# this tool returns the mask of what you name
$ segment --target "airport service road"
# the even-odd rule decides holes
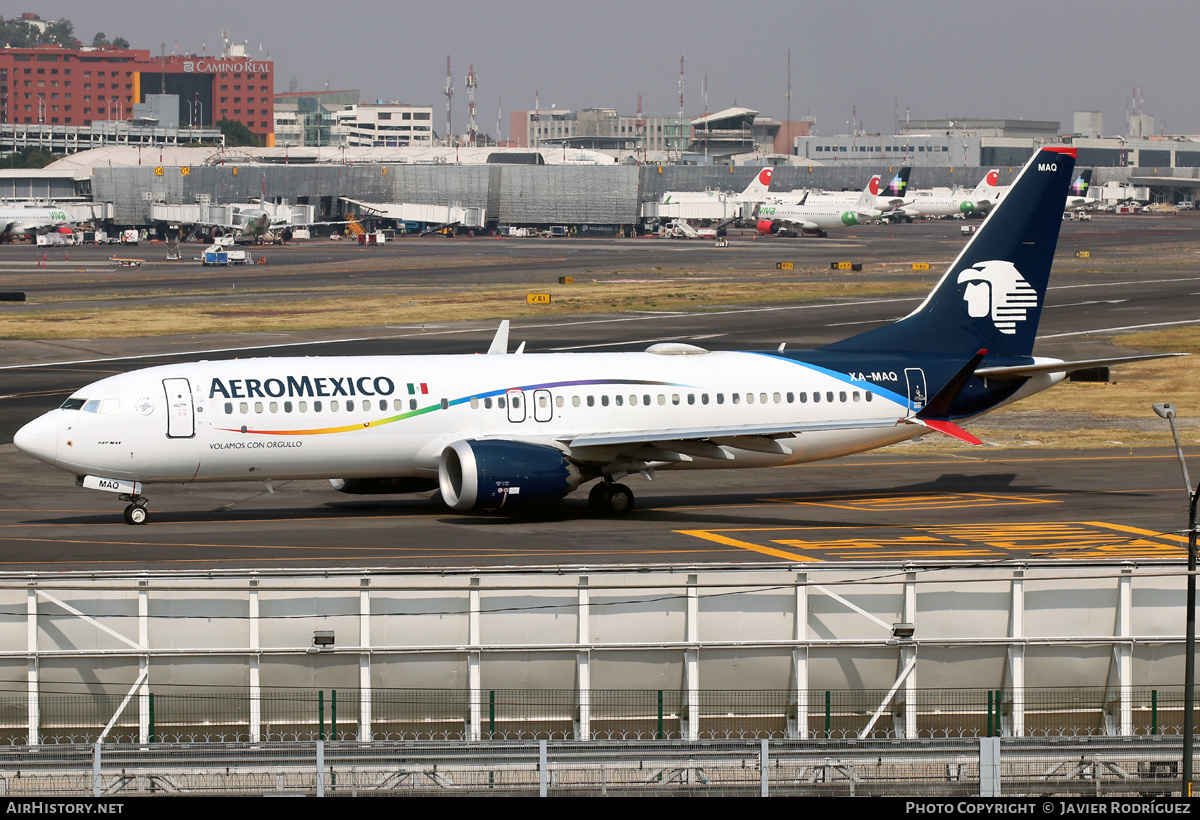
[[[69,476],[30,461],[8,444],[0,446],[0,571],[315,567],[440,567],[793,562],[892,561],[925,565],[958,562],[983,565],[1032,559],[1185,561],[1186,547],[1174,532],[1186,524],[1186,506],[1175,455],[1162,450],[1076,451],[984,450],[978,455],[922,454],[919,443],[833,462],[788,468],[659,474],[657,482],[629,479],[640,507],[626,519],[593,519],[580,491],[535,518],[452,513],[426,496],[358,497],[337,494],[323,482],[281,483],[271,495],[261,485],[231,484],[149,488],[151,521],[142,527],[125,525],[115,496],[74,488]]]

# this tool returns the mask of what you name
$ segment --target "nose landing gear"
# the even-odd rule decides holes
[[[124,509],[124,518],[127,524],[134,525],[140,525],[146,523],[148,516],[148,512],[146,508],[147,499],[139,495],[122,494],[120,499],[132,502]]]

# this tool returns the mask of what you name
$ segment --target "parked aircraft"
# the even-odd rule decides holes
[[[883,212],[892,210],[903,202],[912,167],[905,166],[900,169],[885,186],[882,181],[882,175],[876,175],[871,178],[865,190],[874,196],[872,209]],[[798,204],[802,202],[810,206],[829,205],[847,208],[856,206],[862,194],[851,192],[837,192],[833,193],[813,191],[805,197],[795,197],[788,199],[786,194],[772,196],[769,201],[779,204],[791,203]]]
[[[921,305],[896,322],[811,351],[714,352],[683,343],[662,343],[631,353],[508,353],[508,324],[503,322],[487,355],[258,358],[165,365],[112,376],[89,385],[18,431],[13,439],[20,451],[72,474],[79,486],[112,492],[128,503],[125,520],[136,525],[146,521],[146,484],[335,478],[334,488],[350,493],[398,493],[437,489],[455,511],[550,504],[592,480],[588,504],[600,515],[626,515],[635,501],[623,477],[682,468],[754,467],[809,462],[865,451],[936,431],[978,444],[958,423],[1052,386],[1074,370],[1153,356],[1071,362],[1031,356],[1076,155],[1072,147],[1046,147],[1039,151]]]
[[[68,229],[77,222],[68,210],[57,206],[51,207],[0,207],[0,237],[5,241],[11,241],[16,236],[46,233],[64,228]]]
[[[763,167],[755,176],[743,191],[731,194],[720,191],[708,191],[698,192],[678,191],[665,193],[659,203],[665,205],[674,204],[689,204],[699,202],[709,202],[722,199],[731,202],[760,202],[767,198],[768,190],[773,174],[773,169],[769,167]]]
[[[872,178],[853,204],[844,204],[841,200],[819,201],[815,204],[809,204],[807,196],[796,204],[783,204],[763,203],[756,207],[753,214],[759,235],[777,234],[781,236],[797,236],[804,233],[827,237],[827,229],[845,227],[861,224],[880,216],[883,212],[875,208],[876,195],[880,188],[881,176],[877,175]]]
[[[1096,199],[1088,198],[1088,191],[1091,185],[1092,169],[1082,170],[1070,186],[1064,209],[1071,209],[1097,203]]]
[[[956,214],[969,215],[976,213],[986,213],[996,203],[999,178],[999,171],[995,169],[989,171],[973,191],[968,194],[954,193],[948,195],[922,194],[910,194],[890,213],[892,217],[905,218],[951,216]]]

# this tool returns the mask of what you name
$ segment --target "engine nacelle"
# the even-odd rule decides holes
[[[775,221],[763,219],[764,220],[759,220],[756,226],[757,232],[762,235],[769,235],[777,232],[778,228]]]
[[[375,478],[329,479],[332,488],[342,493],[371,495],[378,494],[400,494],[422,492],[438,488],[438,483],[435,479],[414,477],[396,477],[392,478]]]
[[[580,472],[561,451],[549,446],[502,440],[461,440],[447,446],[440,455],[438,479],[443,499],[452,508],[458,510],[480,509],[559,500],[578,487],[581,480]]]

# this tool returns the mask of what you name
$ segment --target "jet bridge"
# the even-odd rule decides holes
[[[459,226],[470,229],[483,229],[486,224],[486,209],[481,207],[465,207],[460,204],[446,206],[427,204],[366,202],[341,196],[341,200],[358,208],[366,215],[403,222],[415,222],[438,227]]]

